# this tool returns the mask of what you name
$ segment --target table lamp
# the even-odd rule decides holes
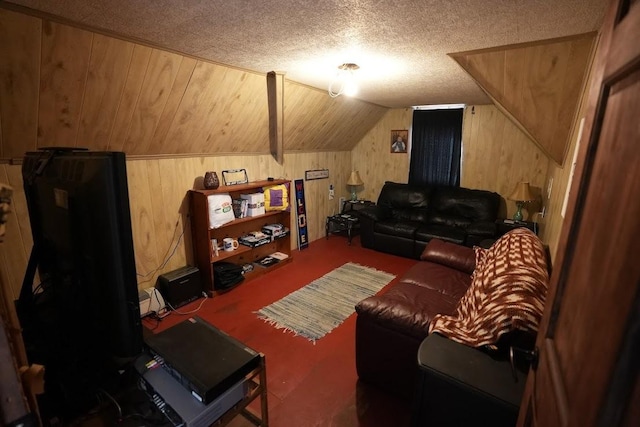
[[[352,172],[347,182],[347,185],[351,187],[351,198],[352,202],[357,200],[356,189],[357,187],[362,185],[364,184],[360,176],[358,171],[352,171]]]
[[[528,182],[519,182],[512,193],[508,198],[512,200],[516,201],[517,210],[513,217],[513,220],[518,221],[522,221],[523,217],[522,212],[522,208],[525,202],[534,200],[534,197],[531,192],[530,187]]]

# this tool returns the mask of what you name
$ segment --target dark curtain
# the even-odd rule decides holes
[[[460,165],[463,109],[447,109],[445,110],[415,110],[413,114],[413,123],[409,183],[418,185],[433,184],[460,186]]]

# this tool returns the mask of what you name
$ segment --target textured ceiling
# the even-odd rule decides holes
[[[577,34],[600,29],[607,0],[396,0],[149,0],[12,0],[7,1],[92,27],[147,41],[153,44],[220,63],[258,72],[283,71],[288,80],[326,89],[341,63],[354,62],[360,66],[357,76],[360,88],[357,98],[387,107],[406,107],[416,105],[452,103],[480,104],[489,103],[489,99],[447,53],[478,49]]]

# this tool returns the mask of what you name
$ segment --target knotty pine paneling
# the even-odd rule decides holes
[[[200,185],[205,171],[215,170],[222,179],[221,171],[225,169],[246,168],[250,181],[273,177],[293,180],[303,178],[305,170],[329,168],[330,178],[305,182],[307,221],[310,241],[324,237],[325,217],[337,212],[340,194],[346,195],[346,181],[350,172],[351,153],[343,151],[316,152],[285,154],[284,165],[279,165],[269,154],[259,155],[238,155],[127,160],[127,173],[134,246],[139,288],[153,286],[158,275],[184,265],[193,263],[187,194],[188,190]],[[0,272],[3,282],[9,286],[14,297],[18,295],[32,245],[31,231],[21,175],[21,166],[0,164],[0,180],[14,187],[14,194],[5,241],[0,246]],[[292,214],[291,231],[291,248],[297,248],[296,216]],[[329,184],[334,185],[337,190],[335,200],[329,200]]]
[[[24,194],[20,166],[0,165],[0,181],[9,185],[13,188],[11,211],[8,216],[4,241],[0,243],[0,270],[1,282],[10,289],[6,294],[10,296],[12,301],[18,297],[33,242],[30,228],[28,211]]]
[[[153,49],[146,46],[139,45],[135,45],[133,51],[130,62],[124,87],[121,93],[111,134],[109,140],[108,149],[114,151],[124,151],[128,134],[135,108],[146,74]]]
[[[111,136],[127,76],[133,53],[134,44],[117,39],[95,34],[93,41],[85,90],[76,145],[94,150],[104,150],[108,149]]]
[[[358,198],[363,199],[377,201],[381,189],[385,181],[404,183],[408,182],[411,143],[409,144],[408,153],[391,153],[391,130],[402,129],[411,129],[413,109],[407,108],[389,110],[375,126],[365,135],[352,152],[352,170],[358,170],[365,185],[358,192]],[[337,189],[336,193],[341,190],[346,197],[350,198],[350,187],[341,189]]]
[[[73,146],[101,150],[123,151],[131,156],[244,154],[269,153],[269,131],[266,75],[224,66],[118,38],[2,9],[0,13],[0,35],[8,48],[0,51],[0,122],[2,137],[0,141],[0,160],[21,158],[25,151],[47,146]],[[388,109],[345,97],[331,99],[326,92],[285,80],[283,145],[286,152],[351,150]]]
[[[507,199],[519,181],[528,181],[534,192],[539,196],[544,186],[550,159],[531,140],[498,109],[492,105],[482,105],[465,107],[463,122],[463,148],[461,182],[463,187],[487,190],[499,193],[505,200],[501,214],[505,217],[512,217],[516,210],[515,202]],[[533,214],[540,209],[541,203],[529,204],[523,210],[525,220],[541,220]]]
[[[465,109],[463,121],[463,154],[461,172],[461,186],[471,188],[494,191],[506,198],[513,190],[518,181],[529,181],[534,189],[539,192],[544,185],[549,161],[542,151],[504,115],[495,107],[491,105],[469,107]],[[360,142],[352,152],[352,168],[359,171],[365,185],[357,197],[376,201],[380,191],[385,181],[407,182],[411,154],[390,153],[391,129],[411,129],[413,109],[395,109],[388,112],[383,118]],[[516,209],[514,201],[506,200],[501,212],[502,216],[512,216]],[[529,208],[533,212],[538,212],[539,203]],[[533,215],[524,209],[525,219]]]
[[[43,21],[42,28],[42,61],[40,79],[40,92],[38,126],[38,146],[75,146],[86,82],[93,39],[93,33],[58,24],[48,21]]]
[[[496,103],[500,107],[507,111],[511,117],[551,159],[560,165],[564,162],[571,133],[593,50],[596,33],[589,33],[579,35],[527,43],[450,54],[479,84]]]
[[[182,56],[154,49],[151,54],[143,83],[140,90],[125,143],[126,152],[132,155],[144,155],[151,151],[152,139],[169,96],[180,66]]]
[[[561,166],[551,162],[546,179],[547,187],[543,193],[544,201],[546,208],[545,225],[542,230],[542,239],[548,244],[552,260],[555,259],[561,232],[564,222],[561,212],[566,192],[569,182],[574,152],[578,143],[580,128],[580,122],[585,115],[588,101],[588,97],[584,96],[588,89],[589,85],[585,85],[585,91],[583,92],[580,107],[577,115],[578,119],[572,130],[567,156],[567,161]],[[589,69],[588,82],[591,78],[592,62]],[[551,183],[551,193],[548,194],[549,183]]]
[[[1,137],[0,146],[0,157],[5,158],[10,158],[25,151],[35,149],[37,145],[37,133],[41,43],[41,20],[22,14],[0,9],[0,38],[2,45],[0,52],[0,130]]]
[[[166,151],[171,154],[186,153],[212,153],[269,152],[267,95],[266,88],[266,77],[213,64],[198,60],[192,75],[165,141]]]
[[[329,97],[326,91],[313,89],[303,85],[285,80],[284,99],[284,152],[291,151],[320,150],[351,150],[356,142],[361,140],[366,134],[384,115],[389,109],[375,105],[363,102],[344,96],[333,98]]]

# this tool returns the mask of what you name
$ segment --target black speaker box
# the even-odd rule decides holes
[[[164,299],[173,309],[178,308],[188,303],[197,299],[202,296],[202,287],[200,279],[199,269],[191,266],[186,266],[176,270],[163,274],[158,277],[158,287]]]

